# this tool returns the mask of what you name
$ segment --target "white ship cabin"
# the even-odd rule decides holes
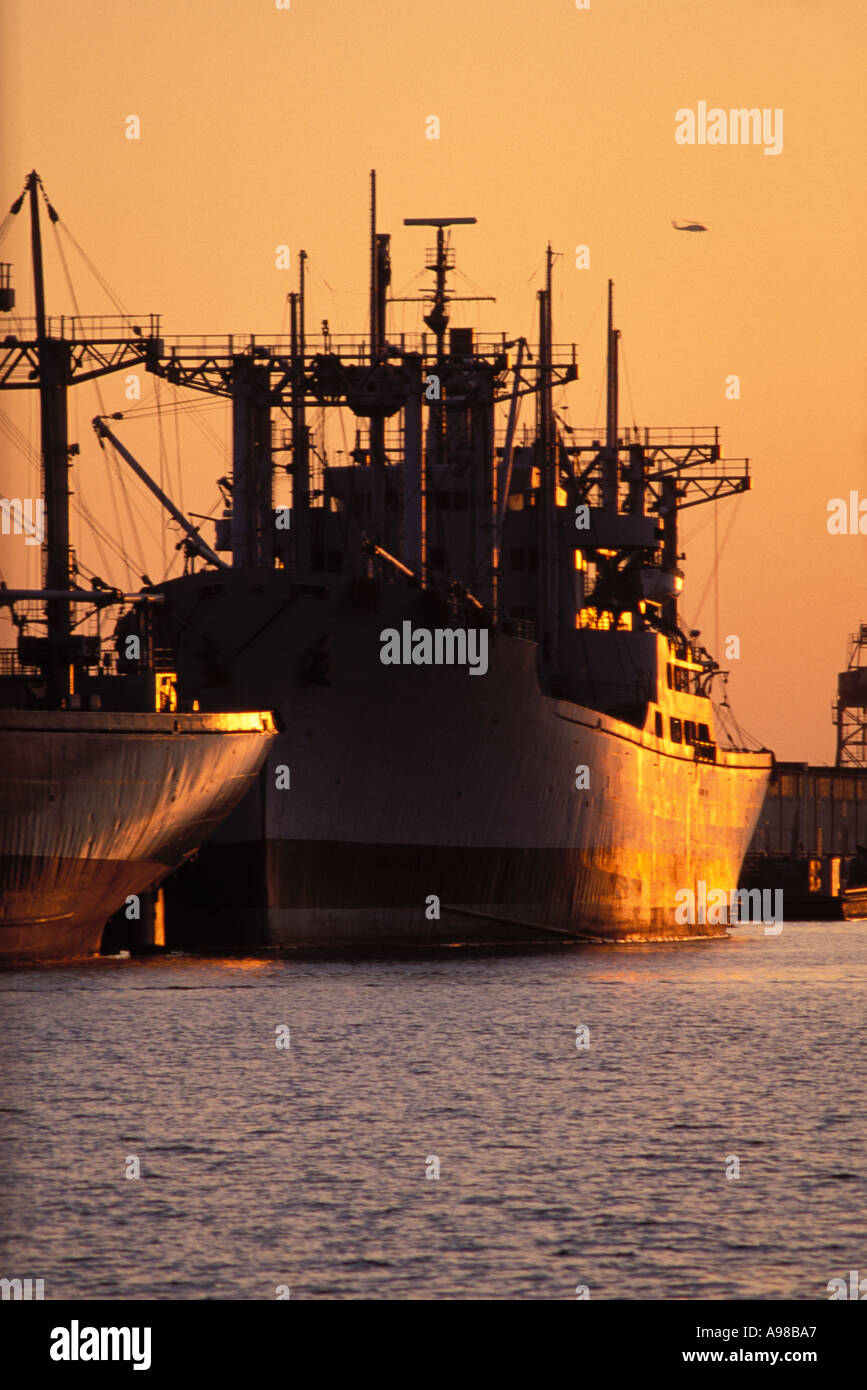
[[[704,691],[711,661],[684,638],[679,641],[645,627],[642,612],[613,612],[587,607],[578,610],[575,634],[565,634],[562,665],[568,674],[564,696],[623,720],[659,739],[666,751],[702,761],[717,761],[712,702]]]
[[[702,680],[707,674],[706,666],[693,657],[691,650],[686,658],[677,652],[676,644],[661,636],[657,638],[660,649],[665,648],[665,679],[663,684],[661,660],[656,702],[649,707],[646,728],[672,747],[682,746],[685,752],[692,746],[696,760],[716,762],[716,743],[713,718],[713,706],[707,695],[702,693]]]

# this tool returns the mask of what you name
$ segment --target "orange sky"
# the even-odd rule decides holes
[[[310,253],[308,324],[328,318],[335,333],[367,328],[367,170],[379,169],[380,230],[392,231],[393,292],[403,293],[422,263],[427,233],[401,227],[403,216],[475,215],[479,225],[456,231],[458,267],[497,304],[456,309],[454,320],[534,337],[538,272],[548,238],[558,252],[554,298],[555,338],[579,343],[583,378],[566,396],[573,425],[599,421],[605,280],[613,276],[629,384],[622,379],[621,419],[643,425],[720,424],[728,457],[750,457],[755,489],[718,509],[720,540],[737,512],[719,568],[720,632],[741,637],[741,661],[732,663],[730,697],[740,722],[784,758],[833,760],[830,704],[848,633],[867,618],[867,536],[829,536],[827,503],[855,488],[867,500],[863,139],[867,121],[863,76],[867,15],[862,0],[592,1],[587,11],[568,0],[446,0],[396,5],[375,0],[292,0],[288,12],[265,0],[4,0],[0,9],[0,205],[9,206],[34,166],[68,227],[128,307],[162,314],[164,333],[280,332],[293,276],[274,269],[278,243]],[[227,412],[218,404],[204,411],[208,426],[180,430],[181,499],[173,419],[165,432],[164,476],[185,506],[206,513],[217,499],[213,479],[226,470]],[[776,157],[755,146],[678,145],[674,112],[699,103],[784,110],[783,149]],[[713,641],[713,521],[710,507],[686,513],[681,534],[687,556],[683,616]],[[92,386],[73,392],[70,437],[82,444],[73,486],[108,523],[112,517],[105,462],[88,426],[98,407]],[[162,571],[161,521],[136,481],[126,482],[141,529],[134,550],[154,578]],[[14,262],[19,312],[33,312],[23,215],[0,252]],[[37,582],[37,551],[5,536],[0,553],[7,583]],[[26,459],[1,436],[2,492],[31,496],[35,486]],[[45,231],[49,311],[72,311],[50,232]],[[159,431],[152,420],[127,426],[126,441],[158,473]],[[111,312],[111,304],[79,262],[69,262],[83,311]],[[37,402],[4,395],[0,405],[35,441]],[[73,535],[89,565],[111,581],[126,583],[122,568],[109,571],[75,523]],[[124,406],[122,379],[103,382],[106,410]],[[675,232],[671,218],[698,218],[711,229],[702,235]],[[396,307],[393,328],[417,326],[412,310]],[[740,376],[741,400],[724,398],[726,376]],[[590,246],[590,269],[575,269],[576,245]],[[141,140],[125,139],[125,118],[141,120]],[[440,117],[440,139],[424,136],[429,115]]]

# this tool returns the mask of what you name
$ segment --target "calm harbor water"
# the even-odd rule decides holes
[[[727,943],[576,949],[518,955],[447,952],[436,958],[350,961],[222,960],[174,956],[12,969],[0,973],[2,1276],[44,1278],[46,1298],[273,1299],[282,1284],[297,1298],[569,1299],[584,1284],[594,1299],[828,1299],[827,1280],[867,1269],[864,1028],[867,924],[786,924],[780,936],[765,936],[760,926],[739,927]],[[126,1177],[132,1156],[140,1161],[140,1178]]]

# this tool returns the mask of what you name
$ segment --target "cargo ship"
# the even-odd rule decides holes
[[[742,747],[716,683],[725,673],[679,616],[678,516],[685,509],[750,489],[749,460],[724,461],[716,429],[629,430],[618,422],[618,337],[609,282],[605,429],[566,428],[553,393],[579,378],[575,352],[552,340],[552,250],[538,297],[538,341],[485,337],[450,323],[453,228],[475,218],[409,218],[436,235],[426,261],[434,282],[422,295],[425,331],[395,334],[388,323],[391,238],[378,230],[371,178],[369,332],[346,338],[306,332],[303,251],[289,339],[167,344],[151,368],[177,385],[221,395],[232,402],[233,465],[214,547],[232,563],[157,585],[163,602],[133,608],[141,639],[176,649],[179,692],[213,712],[251,703],[279,711],[283,724],[266,773],[197,857],[167,887],[167,934],[173,945],[198,949],[401,949],[434,945],[679,940],[726,935],[720,922],[681,920],[681,890],[735,889],[773,765],[768,750]],[[332,411],[355,422],[355,447],[341,457],[329,448],[325,425]],[[275,506],[276,448],[288,463],[289,505]],[[94,421],[99,438],[128,458],[120,426]],[[275,406],[289,413],[292,428],[281,445],[270,420]],[[535,406],[535,420],[519,434],[518,415],[525,397]]]
[[[97,952],[106,920],[123,906],[132,919],[141,910],[139,898],[193,853],[252,788],[277,730],[272,712],[257,707],[213,714],[180,699],[168,652],[131,646],[111,652],[100,638],[97,618],[106,609],[161,602],[157,593],[123,594],[95,577],[88,588],[77,583],[69,541],[69,448],[67,428],[67,387],[139,360],[155,346],[129,331],[130,343],[71,324],[67,332],[46,317],[38,195],[42,185],[34,170],[11,211],[17,215],[29,194],[37,316],[33,324],[15,324],[0,345],[0,388],[40,391],[43,495],[36,508],[17,499],[2,499],[3,533],[42,546],[44,585],[36,590],[0,586],[0,609],[8,610],[18,634],[17,646],[0,651],[0,962],[58,960]],[[8,263],[0,269],[0,311],[9,315],[15,303]],[[205,546],[190,527],[189,544]]]

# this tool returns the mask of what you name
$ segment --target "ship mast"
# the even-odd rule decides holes
[[[606,455],[603,470],[603,489],[602,504],[605,509],[617,513],[619,509],[618,494],[618,421],[619,405],[618,350],[619,331],[613,327],[613,299],[614,281],[608,280],[607,364],[606,371]]]
[[[389,236],[377,234],[376,170],[371,170],[370,214],[370,369],[375,369],[383,359],[386,334],[386,292],[390,281]],[[389,505],[385,447],[385,419],[381,412],[370,416],[369,433],[370,463],[373,470],[372,483],[372,514],[374,524],[388,547],[395,547],[396,539],[393,514]]]
[[[537,457],[540,474],[539,506],[537,515],[538,573],[538,589],[537,606],[543,659],[556,668],[559,659],[557,546],[555,540],[557,471],[557,445],[553,406],[552,379],[552,270],[554,254],[549,243],[547,247],[545,289],[538,292],[539,306],[538,409]]]
[[[602,448],[597,438],[566,444],[562,451],[571,461],[574,497],[591,506],[590,532],[579,548],[596,566],[596,581],[585,607],[607,613],[630,611],[637,603],[647,622],[658,626],[675,640],[683,641],[679,626],[678,597],[683,579],[678,567],[678,512],[750,489],[749,460],[723,462],[717,428],[707,427],[658,431],[621,429],[618,420],[618,363],[620,331],[614,327],[613,281],[609,281],[606,368],[606,432]],[[629,483],[625,507],[621,509],[619,488],[621,477]],[[601,503],[598,512],[590,503],[595,494]],[[578,626],[594,626],[596,611],[589,622]]]
[[[377,271],[376,248],[376,170],[370,170],[370,244],[369,248],[370,260],[370,357],[372,365],[376,362],[379,349],[377,315]]]
[[[446,357],[445,346],[445,334],[449,322],[448,305],[455,300],[490,298],[489,296],[450,296],[447,291],[446,278],[449,267],[449,255],[445,239],[445,228],[455,225],[474,225],[478,219],[471,217],[456,217],[452,218],[404,218],[404,226],[429,226],[437,228],[437,240],[433,263],[429,259],[426,268],[433,270],[435,275],[432,308],[424,317],[424,321],[434,334],[436,342],[436,373],[439,384],[439,395],[430,401],[435,443],[433,463],[440,466],[444,460],[445,404],[443,384]]]
[[[36,332],[39,375],[43,486],[45,505],[45,534],[43,542],[44,586],[49,591],[68,591],[71,587],[69,536],[69,459],[66,386],[70,373],[70,348],[67,342],[49,339],[46,319],[44,277],[38,195],[41,180],[34,169],[27,177],[26,186],[30,201],[32,258],[36,307]],[[64,698],[70,691],[70,605],[65,599],[46,600],[48,652],[46,670],[54,698]],[[57,215],[49,203],[49,215],[56,221]]]
[[[33,638],[22,631],[18,641],[18,657],[22,665],[40,668],[47,687],[46,704],[64,706],[75,691],[76,671],[96,664],[92,638],[72,634],[71,605],[86,593],[73,585],[69,519],[70,491],[69,487],[70,455],[79,451],[69,445],[67,389],[74,384],[145,364],[151,368],[162,350],[157,316],[143,316],[150,323],[147,333],[134,324],[129,337],[129,317],[96,321],[77,318],[73,335],[66,336],[62,317],[57,336],[47,315],[39,196],[44,197],[50,221],[56,227],[61,219],[48,198],[37,170],[30,170],[21,193],[9,210],[16,217],[28,198],[35,305],[33,336],[6,335],[0,342],[0,390],[38,390],[40,399],[41,464],[44,514],[42,590],[17,592],[22,596],[41,596],[45,603],[46,636]],[[0,267],[0,310],[11,309],[15,298],[8,284],[8,267]]]
[[[475,225],[475,217],[404,218],[404,226],[431,226],[437,229],[436,249],[427,253],[426,268],[435,271],[434,289],[422,293],[421,299],[434,302],[423,320],[436,339],[435,372],[431,374],[422,358],[418,357],[418,367],[425,373],[419,387],[430,410],[430,426],[425,437],[432,442],[429,460],[423,442],[416,438],[421,427],[420,404],[411,406],[408,399],[405,414],[407,471],[404,484],[408,498],[418,488],[419,495],[409,507],[405,525],[404,554],[409,564],[420,566],[422,588],[426,581],[427,562],[425,533],[428,522],[428,469],[439,471],[446,462],[446,438],[449,380],[455,380],[446,348],[445,336],[449,321],[448,306],[454,302],[493,300],[493,296],[449,294],[447,287],[447,273],[453,266],[452,254],[446,243],[445,229],[455,225]],[[491,482],[489,514],[480,527],[477,512],[473,509],[474,546],[490,555],[490,579],[486,600],[489,611],[495,614],[497,603],[496,482],[491,459]],[[419,302],[419,296],[393,297],[391,302]],[[480,407],[476,427],[484,433],[481,417],[487,407]],[[481,564],[470,564],[474,583],[476,572],[481,573]],[[479,477],[473,477],[472,487],[479,487]]]
[[[299,290],[290,294],[291,420],[292,455],[292,493],[293,525],[295,532],[295,561],[297,570],[306,572],[310,562],[310,519],[309,432],[306,420],[304,289],[306,252],[299,253]]]
[[[371,174],[370,268],[370,361],[372,366],[382,362],[386,347],[386,324],[387,292],[391,279],[390,254],[390,235],[376,231],[376,172],[372,169]]]

